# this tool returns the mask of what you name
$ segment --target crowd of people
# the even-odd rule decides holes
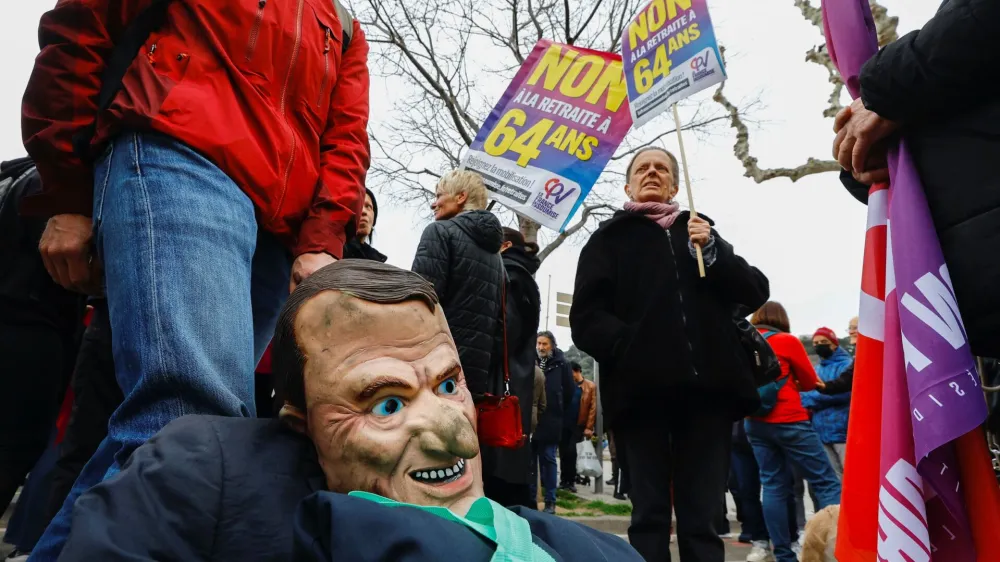
[[[0,409],[0,505],[5,509],[24,486],[6,541],[17,547],[10,560],[222,559],[227,560],[444,559],[669,561],[673,531],[682,561],[725,560],[726,492],[733,493],[750,562],[795,561],[805,523],[804,481],[818,511],[840,503],[858,319],[850,320],[846,347],[829,327],[813,331],[812,361],[763,273],[740,256],[711,219],[680,209],[678,158],[656,145],[637,150],[626,168],[625,205],[591,235],[580,253],[570,318],[573,342],[602,367],[599,389],[540,326],[539,247],[491,213],[484,179],[470,170],[447,171],[435,184],[433,222],[424,229],[410,271],[391,266],[373,244],[379,204],[365,183],[369,160],[368,46],[362,27],[338,2],[250,3],[222,0],[188,11],[181,2],[125,3],[115,10],[62,1],[41,20],[41,47],[22,106],[23,140],[29,156],[0,165],[0,305],[6,406]],[[838,115],[835,152],[845,168],[844,183],[862,200],[863,184],[884,179],[878,141],[910,122],[928,147],[942,147],[929,102],[953,100],[954,88],[892,77],[910,68],[965,63],[963,54],[924,61],[925,44],[982,32],[965,16],[997,12],[983,0],[952,0],[924,29],[883,50],[861,78],[863,100]],[[928,196],[974,351],[994,357],[997,310],[970,262],[966,232],[978,232],[977,248],[998,240],[981,220],[997,203],[984,190],[973,198]],[[596,436],[598,401],[609,436],[615,497],[633,503],[628,542],[555,516],[557,489],[578,490],[577,445]],[[940,178],[917,142],[916,157],[930,179],[927,191],[941,194]],[[750,310],[753,335],[736,329]]]

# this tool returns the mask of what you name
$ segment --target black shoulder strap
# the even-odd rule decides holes
[[[342,52],[346,52],[351,42],[353,34],[353,25],[354,19],[349,10],[347,10],[339,0],[332,0],[333,6],[343,29]]]
[[[73,141],[74,151],[81,159],[89,160],[90,144],[96,132],[96,116],[107,110],[122,87],[122,80],[135,57],[152,32],[164,23],[168,6],[172,0],[151,0],[151,4],[130,22],[116,43],[103,71],[94,122],[74,135]]]

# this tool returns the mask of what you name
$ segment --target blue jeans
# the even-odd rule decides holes
[[[761,499],[761,490],[760,469],[752,450],[734,446],[731,455],[731,461],[736,477],[740,508],[743,519],[741,520],[742,530],[740,538],[741,542],[760,541],[770,541],[770,536],[766,526]],[[792,542],[798,539],[798,530],[795,517],[796,501],[788,501],[787,506],[789,517],[789,531]]]
[[[531,444],[533,456],[532,461],[532,472],[529,484],[530,488],[530,495],[533,502],[537,497],[537,486],[539,470],[543,492],[543,499],[546,504],[556,502],[557,475],[557,466],[556,459],[558,444],[547,445],[532,441]]]
[[[816,510],[840,503],[841,486],[825,452],[822,443],[810,424],[806,422],[775,424],[748,419],[745,428],[759,466],[763,490],[763,506],[764,516],[778,562],[795,562],[797,558],[791,549],[791,542],[788,504],[793,495],[792,478],[789,461],[799,469],[815,493],[817,501]]]
[[[273,334],[277,316],[287,296],[291,261],[289,253],[269,234],[258,231],[254,205],[241,189],[210,161],[180,142],[158,134],[122,133],[95,167],[93,218],[95,242],[104,264],[116,378],[126,398],[110,419],[107,436],[82,471],[62,507],[31,554],[33,561],[55,561],[68,537],[73,506],[77,498],[95,484],[119,472],[133,451],[170,422],[187,414],[253,417],[254,410],[254,369]]]

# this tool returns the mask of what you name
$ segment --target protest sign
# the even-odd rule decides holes
[[[582,203],[631,126],[621,60],[617,55],[554,43],[543,39],[538,42],[479,131],[463,160],[462,167],[480,173],[494,198],[519,214],[532,219],[547,227],[561,232]]]
[[[622,31],[622,53],[631,113],[636,126],[640,127],[675,103],[697,92],[722,82],[726,75],[705,0],[651,0]]]

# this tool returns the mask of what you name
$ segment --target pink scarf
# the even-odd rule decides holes
[[[624,208],[627,211],[641,214],[654,221],[665,230],[669,229],[677,219],[681,212],[679,204],[675,202],[664,203],[650,202],[638,203],[631,201],[625,203]]]

